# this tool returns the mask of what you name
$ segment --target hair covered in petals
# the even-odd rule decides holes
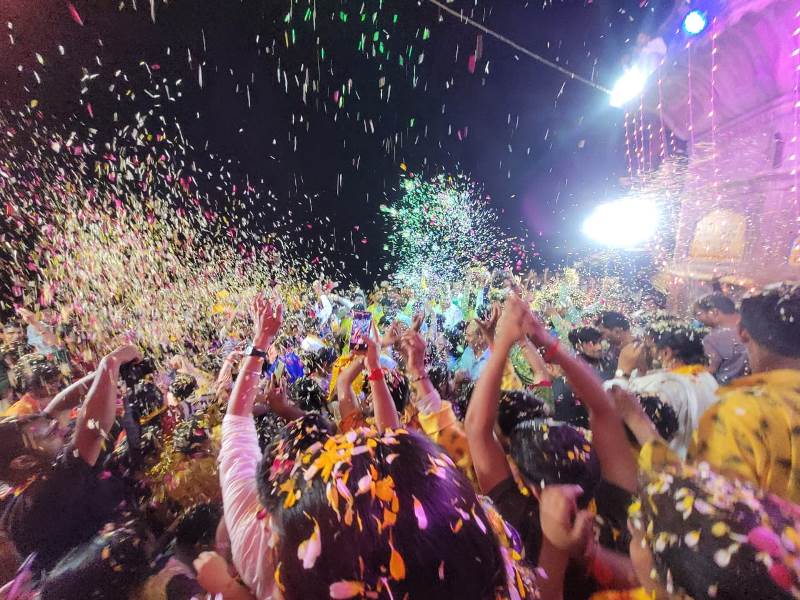
[[[682,592],[697,600],[720,598],[757,598],[761,600],[796,598],[800,595],[800,508],[770,494],[763,493],[750,484],[720,476],[703,463],[697,468],[686,465],[669,465],[657,472],[645,473],[640,484],[639,500],[630,507],[629,516],[634,526],[642,532],[652,554],[657,578],[670,594]]]
[[[367,593],[379,598],[449,597],[470,599],[526,598],[535,588],[528,571],[515,565],[522,552],[511,531],[502,531],[502,520],[490,509],[486,510],[468,481],[443,451],[422,436],[400,429],[378,433],[367,428],[333,435],[319,415],[311,415],[290,424],[266,452],[259,471],[259,492],[275,539],[274,558],[276,583],[286,598],[356,597]]]

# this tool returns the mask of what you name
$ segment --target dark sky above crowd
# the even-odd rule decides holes
[[[102,2],[83,0],[0,0],[0,26],[10,38],[0,40],[0,107],[19,108],[36,99],[40,111],[53,120],[77,119],[101,131],[133,111],[150,109],[179,122],[201,161],[212,158],[236,179],[253,181],[271,190],[282,206],[313,222],[360,279],[369,280],[384,262],[385,227],[378,208],[397,197],[402,174],[465,173],[482,185],[511,233],[527,231],[533,262],[564,263],[586,248],[579,225],[591,204],[620,195],[619,178],[625,174],[623,113],[608,106],[608,96],[533,60],[466,25],[425,0],[231,0],[220,2],[189,0],[129,0]],[[672,0],[596,0],[592,1],[456,0],[447,4],[540,55],[610,88],[639,32],[655,30],[673,6]],[[116,69],[127,73],[135,89],[137,78],[155,67],[159,77],[180,82],[181,97],[153,99],[142,92],[136,103],[119,103],[106,90]],[[482,51],[471,70],[470,59],[480,43]]]

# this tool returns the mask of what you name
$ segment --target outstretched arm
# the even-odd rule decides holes
[[[74,448],[82,460],[91,466],[95,464],[101,451],[103,443],[114,422],[116,410],[117,388],[120,367],[128,362],[142,360],[142,355],[135,346],[127,345],[115,350],[100,361],[90,390],[78,416],[74,441]]]
[[[400,419],[383,374],[380,364],[380,354],[381,350],[380,337],[376,327],[373,322],[370,336],[366,337],[367,351],[365,361],[369,371],[369,381],[372,394],[375,420],[379,432],[390,428],[394,429],[400,427]]]
[[[552,361],[560,365],[574,392],[588,408],[590,415],[590,423],[593,436],[593,445],[597,452],[604,478],[608,481],[630,492],[635,491],[637,480],[637,466],[626,437],[622,420],[609,396],[604,390],[601,381],[593,369],[585,362],[569,353],[550,336],[540,321],[532,317],[532,329],[528,332],[535,344],[545,348]]]
[[[237,379],[228,404],[228,414],[236,416],[250,416],[257,393],[263,364],[263,358],[256,356],[248,356],[243,359]],[[255,324],[253,346],[265,353],[281,325],[283,308],[279,302],[271,302],[266,299],[263,294],[258,294],[254,300],[251,308],[251,312]]]
[[[79,404],[81,399],[89,390],[95,378],[95,372],[91,372],[77,381],[71,384],[60,392],[52,399],[43,412],[44,416],[55,417],[60,413],[73,408]]]
[[[523,335],[523,321],[526,310],[523,302],[514,295],[510,295],[498,320],[495,333],[494,346],[483,372],[475,386],[465,420],[465,427],[473,463],[481,490],[486,494],[512,474],[504,451],[494,431],[500,397],[500,389],[506,362],[511,348]]]

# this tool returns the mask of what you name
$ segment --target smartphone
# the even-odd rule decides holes
[[[370,334],[370,330],[372,321],[372,317],[371,313],[363,311],[354,311],[352,317],[352,323],[350,335],[350,347],[351,351],[365,351],[367,348],[367,340]]]

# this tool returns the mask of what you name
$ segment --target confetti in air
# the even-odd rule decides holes
[[[381,207],[387,222],[389,233],[386,249],[396,262],[393,277],[399,284],[417,289],[422,293],[427,289],[435,290],[438,285],[462,279],[472,267],[505,268],[511,266],[513,253],[519,251],[520,246],[517,240],[504,232],[498,224],[498,215],[488,204],[480,187],[463,175],[451,176],[441,175],[426,181],[416,175],[402,179],[402,195],[394,205]]]

